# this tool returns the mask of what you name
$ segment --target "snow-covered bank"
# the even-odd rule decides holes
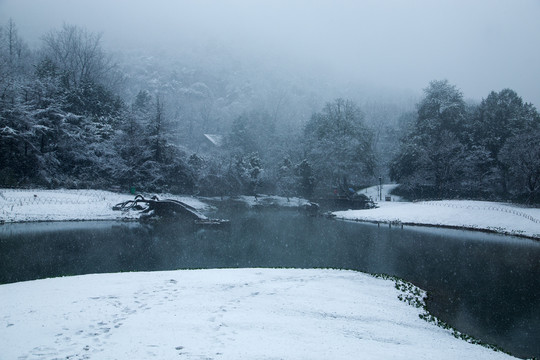
[[[396,288],[394,281],[378,279],[362,273],[333,270],[253,269],[224,269],[90,275],[0,285],[0,359],[178,359],[388,359],[507,359],[511,356],[457,339],[450,332],[418,318],[423,311],[397,299],[402,292]]]
[[[534,208],[520,207],[512,204],[482,201],[460,200],[444,200],[423,202],[379,201],[378,208],[366,210],[351,210],[334,212],[337,218],[347,220],[437,226],[481,230],[540,239],[540,208]],[[391,189],[392,185],[386,185],[382,187],[385,193]],[[367,194],[376,194],[376,187],[369,189]]]
[[[497,232],[505,234],[517,235],[540,239],[540,209],[536,208],[519,207],[511,204],[480,201],[454,200],[419,202],[403,202],[399,197],[391,196],[392,201],[378,201],[378,208],[366,210],[351,210],[334,212],[337,218],[347,220],[453,227]],[[93,190],[32,190],[0,189],[0,222],[57,221],[96,220],[124,220],[135,219],[140,215],[136,212],[112,211],[113,205],[134,198],[132,194],[121,194],[107,191]],[[307,200],[296,198],[287,199],[282,197],[261,195],[257,197],[242,196],[224,199],[244,203],[249,206],[259,206],[300,207],[306,204]],[[169,198],[179,200],[201,210],[209,209],[209,205],[196,198],[191,197],[160,194],[160,198]],[[376,186],[359,192],[376,199],[380,197]],[[383,185],[382,198],[384,199],[396,185]]]
[[[122,194],[108,191],[94,190],[52,190],[0,189],[0,222],[64,221],[97,220],[133,220],[138,218],[139,214],[134,211],[113,211],[112,207],[116,204],[129,200],[133,200],[134,196],[130,194]],[[173,199],[181,201],[195,208],[204,211],[211,207],[203,201],[208,200],[209,202],[234,201],[253,207],[261,206],[266,207],[301,207],[309,202],[304,199],[293,197],[288,199],[283,197],[266,195],[252,196],[242,196],[219,198],[202,198],[202,201],[197,198],[186,196],[180,196],[168,194],[158,194],[160,199]]]
[[[337,218],[347,220],[453,227],[497,232],[505,234],[517,235],[540,239],[540,209],[534,208],[519,207],[511,204],[480,201],[454,200],[419,202],[403,202],[399,197],[391,196],[392,201],[378,201],[378,208],[366,210],[351,210],[334,212]],[[32,190],[0,189],[0,222],[57,221],[96,220],[124,220],[135,219],[140,215],[136,212],[112,211],[113,205],[132,199],[134,195],[95,190]],[[248,206],[259,206],[300,207],[306,204],[307,200],[296,198],[287,199],[282,197],[261,195],[257,197],[242,196],[224,199],[244,203]],[[160,194],[160,198],[169,198],[179,200],[201,210],[209,209],[209,205],[196,198],[191,197]],[[376,186],[359,192],[376,199],[380,197]],[[384,199],[396,185],[383,185],[382,198]]]
[[[118,203],[134,199],[132,194],[121,194],[107,191],[93,190],[42,190],[0,189],[0,222],[56,221],[95,220],[120,220],[135,219],[140,215],[135,212],[112,211],[112,207]],[[209,206],[194,198],[169,195],[159,195],[163,198],[169,198],[182,201],[198,209],[204,209]]]

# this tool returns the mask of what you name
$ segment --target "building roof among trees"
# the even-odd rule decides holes
[[[204,134],[204,137],[209,141],[215,146],[217,147],[221,147],[223,144],[223,135],[213,134]]]

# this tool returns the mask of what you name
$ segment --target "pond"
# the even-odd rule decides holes
[[[495,344],[519,357],[540,357],[540,243],[530,240],[491,234],[455,230],[412,227],[401,228],[339,221],[305,215],[294,210],[274,209],[248,209],[241,207],[228,207],[211,216],[231,219],[231,227],[221,230],[189,227],[182,224],[147,225],[138,223],[90,222],[6,224],[0,227],[0,284],[41,278],[93,273],[227,267],[277,267],[350,269],[373,273],[383,273],[404,278],[429,292],[428,308],[431,312],[456,328],[487,343]]]

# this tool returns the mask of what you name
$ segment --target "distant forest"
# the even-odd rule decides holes
[[[377,184],[380,179],[401,183],[398,192],[410,198],[469,198],[540,203],[540,114],[511,89],[490,92],[479,104],[465,101],[462,92],[446,80],[436,80],[427,85],[422,98],[412,101],[363,101],[361,92],[352,101],[339,97],[324,98],[326,91],[315,91],[312,83],[288,73],[279,81],[243,64],[221,62],[211,57],[200,59],[186,52],[185,58],[170,58],[162,54],[108,53],[103,48],[101,35],[67,24],[42,36],[40,46],[32,50],[18,34],[16,24],[11,20],[0,28],[0,187],[97,188],[123,191],[164,192],[211,196],[264,193],[312,198]]]

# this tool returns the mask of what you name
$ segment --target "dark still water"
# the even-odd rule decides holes
[[[430,311],[460,330],[486,342],[496,344],[519,357],[540,357],[540,242],[496,235],[452,230],[424,228],[391,228],[369,224],[344,222],[306,216],[294,210],[273,209],[257,210],[234,208],[210,215],[231,219],[231,227],[225,230],[193,228],[180,224],[143,225],[136,223],[95,222],[14,224],[0,225],[0,284],[56,276],[109,272],[165,270],[185,268],[251,267],[340,268],[399,276],[428,291]]]

